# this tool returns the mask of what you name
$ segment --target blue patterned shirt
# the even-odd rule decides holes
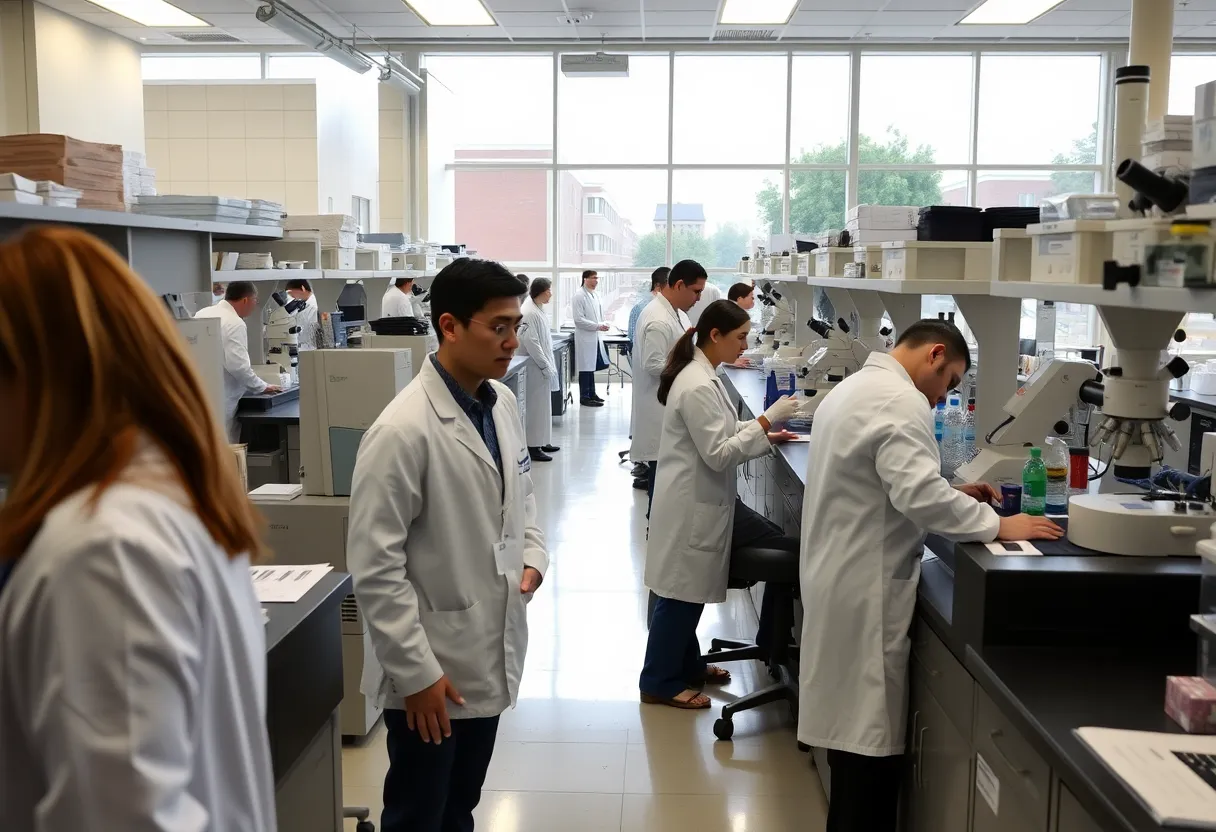
[[[464,411],[483,440],[496,464],[501,478],[503,474],[503,464],[493,414],[493,409],[497,401],[498,395],[489,382],[485,380],[479,388],[475,397],[466,392],[437,359],[437,354],[431,354],[430,360],[460,408]]]
[[[654,298],[653,294],[649,293],[636,303],[631,311],[628,324],[628,335],[631,346],[635,342],[636,330],[638,321],[643,310]]]

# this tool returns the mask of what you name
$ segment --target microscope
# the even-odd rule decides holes
[[[799,372],[799,385],[808,401],[801,411],[806,415],[812,415],[826,394],[847,376],[856,372],[864,365],[877,341],[851,337],[849,324],[843,318],[838,320],[835,327],[825,321],[813,319],[807,325],[820,337],[802,352],[808,355],[805,365]]]
[[[299,384],[298,357],[298,335],[300,331],[295,315],[306,306],[305,300],[291,299],[277,291],[272,294],[265,314],[264,329],[267,362],[259,373],[268,383],[284,386],[294,386]],[[291,380],[287,383],[283,383],[282,376],[286,376]],[[268,374],[277,376],[274,380],[265,377]]]

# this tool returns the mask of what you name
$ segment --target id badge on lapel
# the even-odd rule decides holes
[[[497,542],[494,547],[494,554],[497,571],[499,575],[521,575],[524,568],[523,556],[524,552],[523,540],[505,537]]]

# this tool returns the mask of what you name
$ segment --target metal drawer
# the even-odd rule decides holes
[[[1058,787],[1057,808],[1057,822],[1052,832],[1102,832],[1101,827],[1080,805],[1072,792],[1061,782]]]
[[[1003,807],[1007,801],[1037,824],[1037,828],[1046,829],[1049,815],[1050,791],[1050,767],[1006,718],[987,694],[978,688],[975,727],[973,738],[975,750],[984,760],[1000,784],[1000,803]]]
[[[922,618],[918,617],[913,622],[912,649],[925,674],[927,684],[955,725],[965,737],[971,734],[974,709],[975,684],[972,677]]]

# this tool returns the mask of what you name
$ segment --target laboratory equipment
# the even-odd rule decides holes
[[[799,371],[799,385],[809,399],[802,415],[812,415],[826,393],[847,376],[858,371],[868,358],[871,350],[865,341],[850,336],[850,328],[843,319],[838,319],[836,328],[824,321],[814,319],[807,324],[820,338],[806,350],[811,351],[803,369]]]
[[[222,426],[225,422],[224,361],[223,338],[220,319],[214,318],[187,318],[174,321],[186,344],[188,353],[193,360],[216,419]]]
[[[1114,159],[1120,161],[1131,158],[1138,158],[1141,151],[1142,132],[1146,121],[1150,83],[1150,66],[1135,64],[1117,68],[1114,73],[1115,111]],[[1133,186],[1121,179],[1116,172],[1116,211],[1121,215],[1126,215],[1135,193]]]
[[[411,358],[411,366],[419,372],[428,354],[437,350],[437,344],[433,335],[388,335],[376,333],[368,333],[363,336],[362,347],[366,349],[404,349],[409,351]]]
[[[286,565],[328,563],[341,572],[349,572],[346,560],[346,543],[349,520],[349,497],[331,497],[304,495],[289,501],[266,499],[251,494],[251,499],[263,515],[267,523],[265,541],[272,554],[273,563]],[[366,638],[367,625],[353,592],[343,600],[341,607],[341,637],[343,672],[343,697],[339,712],[342,735],[364,737],[371,731],[381,714],[373,697],[364,696],[359,689],[365,662],[377,662]]]
[[[1070,433],[1074,422],[1088,421],[1088,408],[1101,402],[1101,374],[1088,362],[1057,359],[1042,364],[1027,381],[1003,406],[1007,417],[986,439],[985,445],[974,458],[957,470],[957,480],[963,482],[1020,483],[1026,445],[1041,445],[1048,434],[1063,436]]]
[[[1044,515],[1046,506],[1047,476],[1046,469],[1041,457],[1041,449],[1037,447],[1030,447],[1029,452],[1029,459],[1024,463],[1022,475],[1022,512],[1029,515],[1040,516]]]
[[[1067,443],[1057,437],[1047,437],[1046,442],[1047,447],[1043,462],[1046,472],[1046,513],[1051,514],[1066,514],[1068,509],[1069,485],[1068,487],[1069,457]]]
[[[1170,224],[1168,238],[1146,245],[1141,278],[1144,285],[1183,288],[1216,288],[1213,276],[1213,245],[1216,240],[1212,237],[1210,223],[1204,220],[1179,219]]]
[[[299,299],[290,299],[282,293],[277,291],[272,293],[264,315],[264,336],[267,364],[278,368],[279,381],[270,382],[284,387],[297,385],[299,381],[298,360],[298,336],[301,329],[296,319],[296,314],[306,306],[306,301]],[[287,383],[281,383],[285,375]]]
[[[894,280],[970,280],[987,281],[991,279],[992,242],[899,241],[883,243],[883,278]]]
[[[315,496],[348,496],[358,448],[364,434],[398,393],[410,382],[413,372],[410,351],[403,349],[376,349],[342,350],[308,350],[301,355],[300,415],[302,478],[305,494]]]

